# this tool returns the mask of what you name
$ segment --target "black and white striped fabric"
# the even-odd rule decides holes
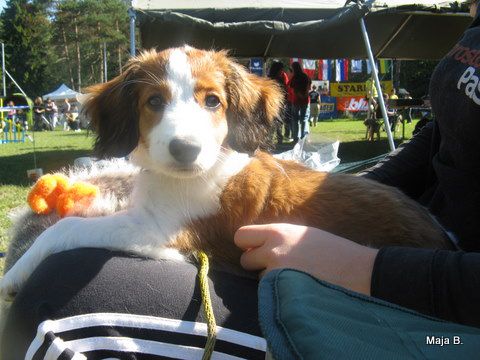
[[[75,316],[57,320],[46,320],[39,325],[36,337],[31,343],[25,356],[25,360],[42,359],[69,359],[76,360],[102,357],[106,355],[115,358],[123,358],[128,354],[144,358],[166,358],[201,359],[203,354],[203,347],[206,341],[207,329],[206,324],[157,317],[115,313],[95,313]],[[256,359],[265,359],[266,341],[260,337],[225,328],[218,327],[216,348],[211,359],[237,359],[241,358]]]
[[[206,342],[207,326],[203,315],[196,268],[193,264],[164,261],[156,261],[131,257],[101,249],[78,249],[54,255],[45,260],[28,281],[25,287],[17,296],[10,310],[2,338],[0,351],[2,360],[130,359],[136,360],[157,359],[201,359]],[[260,332],[257,321],[257,280],[211,269],[210,276],[210,285],[213,307],[217,323],[217,340],[212,359],[266,359],[266,343]]]

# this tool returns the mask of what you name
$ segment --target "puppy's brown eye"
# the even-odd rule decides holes
[[[208,95],[205,99],[205,106],[212,109],[216,108],[220,105],[220,101],[218,97],[215,95]]]
[[[154,111],[158,111],[162,109],[164,105],[164,103],[163,99],[159,96],[153,96],[148,99],[148,104]]]

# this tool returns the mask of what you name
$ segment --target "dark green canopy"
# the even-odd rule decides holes
[[[141,0],[133,2],[141,34],[141,47],[146,48],[155,47],[159,49],[186,44],[200,48],[230,49],[235,57],[289,57],[314,58],[366,58],[367,54],[361,31],[359,20],[364,17],[373,53],[378,58],[413,59],[439,59],[450,49],[471,22],[463,2],[394,0],[390,1],[351,2],[344,7],[345,1],[333,0],[240,0],[236,1],[216,0]]]

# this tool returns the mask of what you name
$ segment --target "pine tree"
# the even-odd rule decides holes
[[[105,45],[107,52],[107,65],[109,79],[120,73],[122,60],[127,56],[128,42],[128,22],[127,7],[123,1],[117,0],[105,0],[101,1],[87,0],[63,0],[57,2],[56,11],[54,12],[55,42],[61,55],[61,68],[66,78],[71,79],[72,87],[79,91],[92,84],[104,81],[104,63],[103,58]]]
[[[48,12],[49,1],[10,0],[0,17],[2,21],[1,34],[5,47],[7,69],[27,94],[32,97],[40,95],[46,91],[52,90],[57,81],[54,69],[57,57],[51,45],[52,32]],[[17,91],[11,82],[8,82],[10,92]]]
[[[61,54],[59,58],[59,66],[62,72],[67,75],[69,80],[68,83],[70,87],[75,90],[81,88],[81,56],[79,48],[79,41],[78,36],[75,36],[75,28],[80,12],[78,1],[74,0],[69,0],[58,2],[55,13],[53,26],[54,28],[54,35],[53,40],[57,47],[57,51]]]

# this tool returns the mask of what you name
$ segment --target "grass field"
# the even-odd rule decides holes
[[[10,224],[8,214],[12,209],[26,204],[26,195],[31,184],[27,177],[27,170],[35,168],[33,143],[27,139],[25,143],[14,143],[0,144],[0,251],[5,251],[8,245],[8,239],[7,235]],[[44,173],[58,170],[73,163],[73,159],[83,156],[88,156],[91,152],[93,137],[85,132],[71,132],[55,131],[53,132],[43,132],[35,133],[36,167],[43,168]],[[3,260],[0,264],[1,269],[0,273],[3,273]]]
[[[35,168],[33,143],[28,140],[24,143],[18,143],[0,144],[0,251],[6,251],[8,244],[7,230],[11,224],[7,214],[14,208],[25,205],[25,200],[30,184],[26,175],[26,170]],[[367,159],[388,152],[388,145],[385,132],[381,132],[381,141],[369,142],[365,141],[365,127],[362,121],[356,120],[346,120],[325,121],[318,123],[317,127],[311,128],[311,138],[313,142],[320,139],[327,138],[340,141],[339,156],[342,162],[352,162]],[[93,141],[93,137],[85,132],[71,132],[55,131],[35,133],[35,145],[36,167],[42,168],[44,173],[53,172],[72,164],[75,158],[90,155]],[[414,127],[414,123],[405,125],[406,140],[410,138]],[[3,273],[3,261],[0,261],[0,274]],[[401,129],[395,136],[399,139],[401,133]],[[398,139],[396,143],[402,142]]]

